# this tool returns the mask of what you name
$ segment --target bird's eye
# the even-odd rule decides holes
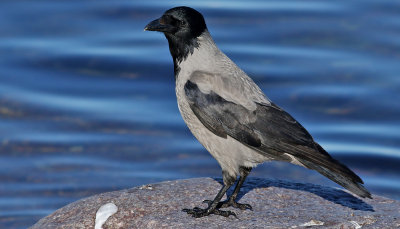
[[[180,26],[185,26],[186,24],[186,22],[184,21],[180,21]]]

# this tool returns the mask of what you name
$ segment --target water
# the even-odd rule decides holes
[[[1,0],[0,8],[0,228],[26,228],[42,217],[71,202],[97,193],[127,188],[148,183],[176,179],[206,176],[219,177],[222,173],[216,162],[191,135],[180,117],[175,100],[173,68],[166,41],[162,34],[142,31],[145,25],[173,6],[184,5],[186,1],[88,1],[23,1]],[[210,30],[219,47],[252,77],[273,101],[288,111],[310,131],[316,140],[336,158],[348,165],[364,179],[367,188],[377,194],[400,200],[400,2],[396,0],[334,1],[254,1],[197,1],[190,4],[204,14]],[[285,163],[268,163],[255,169],[252,176],[293,180],[335,186],[332,182],[315,172]]]

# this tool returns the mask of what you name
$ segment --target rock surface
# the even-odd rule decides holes
[[[103,206],[110,203],[114,203],[118,210],[107,219],[101,227],[105,229],[118,228],[303,228],[307,227],[322,228],[400,228],[400,202],[374,195],[372,200],[368,199],[360,199],[342,190],[338,189],[309,184],[298,183],[276,180],[270,180],[255,178],[248,178],[239,195],[239,202],[251,204],[254,211],[228,208],[236,213],[238,218],[232,216],[228,218],[214,215],[202,218],[194,218],[181,211],[182,208],[207,207],[202,201],[206,199],[212,199],[221,187],[221,180],[208,178],[191,179],[171,181],[147,185],[124,190],[100,194],[74,202],[56,211],[35,224],[31,229],[62,228],[95,228],[96,212]]]

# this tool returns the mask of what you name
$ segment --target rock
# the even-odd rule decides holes
[[[228,218],[214,215],[201,218],[194,218],[181,211],[183,208],[206,207],[202,201],[206,199],[212,199],[221,187],[221,180],[207,178],[170,181],[142,186],[124,190],[100,194],[74,202],[56,211],[35,224],[31,229],[62,228],[95,228],[96,214],[107,216],[96,220],[102,224],[97,227],[106,229],[125,228],[307,228],[400,228],[400,202],[374,195],[372,200],[358,198],[340,189],[326,187],[310,184],[296,183],[285,181],[254,178],[248,178],[239,195],[239,202],[251,204],[254,211],[229,208],[237,214],[238,218],[232,216]]]

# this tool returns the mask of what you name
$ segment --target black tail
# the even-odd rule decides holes
[[[319,162],[323,163],[316,163],[312,161],[300,160],[301,163],[308,168],[315,170],[340,185],[357,195],[364,198],[372,198],[370,193],[363,185],[362,179],[347,167],[331,157],[323,148],[316,143],[316,146],[319,152],[323,154],[325,158]]]

